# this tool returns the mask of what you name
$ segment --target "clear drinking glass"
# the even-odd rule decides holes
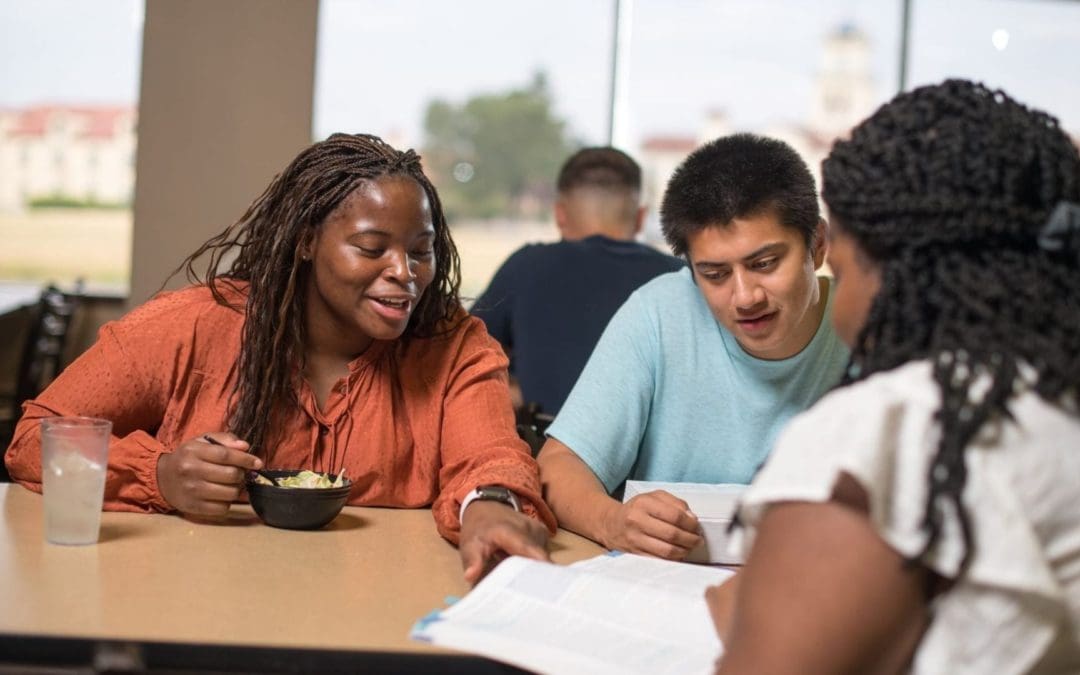
[[[108,420],[85,417],[51,417],[41,419],[42,470],[45,523],[45,537],[50,543],[74,545],[92,544],[98,541],[105,482],[111,424]]]

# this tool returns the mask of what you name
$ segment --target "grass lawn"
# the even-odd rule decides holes
[[[0,279],[68,283],[82,277],[88,286],[126,289],[129,283],[132,215],[128,210],[42,209],[19,214],[0,213]]]
[[[128,210],[38,209],[21,214],[0,214],[0,280],[70,283],[81,276],[89,287],[126,290],[130,277],[132,215]],[[508,255],[525,243],[556,240],[558,236],[554,223],[494,221],[479,223],[461,223],[451,228],[462,262],[462,295],[469,300],[482,292],[497,268]]]
[[[549,242],[558,240],[558,231],[553,223],[539,223],[504,221],[495,221],[488,223],[471,223],[452,226],[452,234],[460,256],[462,277],[461,294],[467,307],[484,290],[497,269],[510,254],[526,243]]]

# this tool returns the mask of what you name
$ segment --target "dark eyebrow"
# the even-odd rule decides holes
[[[787,244],[783,242],[775,242],[764,245],[742,258],[744,262],[753,260],[769,254],[777,254],[782,252],[787,249]]]
[[[376,236],[384,238],[390,238],[394,235],[390,233],[382,230],[374,229],[368,229],[355,232],[350,235],[350,238],[361,236]],[[432,228],[431,230],[426,230],[418,234],[416,238],[433,238],[437,235]]]
[[[700,261],[694,263],[694,269],[711,269],[724,268],[728,267],[728,264],[715,262]]]
[[[741,262],[745,263],[766,255],[783,253],[789,246],[783,242],[773,242],[764,245],[753,251],[742,258]],[[694,263],[694,268],[721,268],[730,266],[730,264],[725,262],[698,261]]]

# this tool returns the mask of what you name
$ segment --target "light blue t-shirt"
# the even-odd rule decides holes
[[[832,300],[831,285],[824,319],[810,343],[798,354],[785,360],[762,360],[749,355],[713,316],[687,269],[660,276],[637,290],[612,318],[562,409],[546,433],[572,449],[594,472],[610,493],[616,491],[626,479],[661,481],[747,484],[764,460],[780,430],[791,417],[809,407],[839,380],[850,356],[828,319]]]

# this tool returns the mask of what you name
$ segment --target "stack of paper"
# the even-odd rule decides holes
[[[727,484],[676,483],[649,481],[626,481],[623,502],[627,501],[636,495],[657,490],[663,490],[685,501],[699,520],[704,541],[701,545],[692,550],[685,560],[692,562],[719,564],[743,564],[742,553],[728,549],[728,529],[740,497],[747,487],[747,485]]]
[[[608,554],[566,567],[515,557],[505,560],[462,600],[417,622],[410,637],[442,646],[475,653],[541,673],[620,674],[711,673],[722,650],[704,599],[705,589],[730,577],[731,571],[624,554]]]

